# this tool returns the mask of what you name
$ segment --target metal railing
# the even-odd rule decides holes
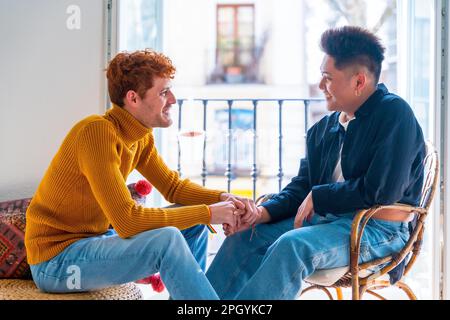
[[[233,104],[236,102],[251,102],[253,109],[253,138],[252,167],[250,175],[253,187],[253,198],[255,201],[256,191],[256,185],[258,176],[257,157],[257,118],[258,104],[261,102],[273,102],[277,104],[278,108],[278,172],[276,176],[278,179],[278,189],[281,190],[282,184],[282,180],[284,175],[282,161],[283,163],[283,104],[286,102],[300,102],[304,108],[304,137],[306,141],[306,134],[309,127],[309,110],[311,102],[321,102],[325,100],[319,98],[279,99],[215,99],[189,99],[191,101],[201,102],[203,106],[203,132],[206,134],[203,140],[202,161],[202,169],[201,173],[202,185],[205,186],[208,175],[207,169],[206,158],[207,138],[206,140],[207,120],[207,110],[209,102],[225,102],[228,107],[228,128],[227,137],[228,141],[227,160],[225,175],[227,179],[227,189],[229,193],[231,189],[232,173],[232,156],[231,152],[232,140],[232,129],[233,121],[232,116]],[[178,99],[178,132],[181,132],[182,124],[182,110],[184,102],[188,99]],[[181,176],[181,152],[180,139],[178,139],[178,149],[177,170]]]

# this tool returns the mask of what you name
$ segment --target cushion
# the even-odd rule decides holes
[[[343,266],[345,267],[340,267],[329,269],[323,269],[317,270],[312,274],[308,277],[304,279],[309,283],[322,286],[331,286],[335,283],[351,270],[349,266]],[[370,267],[372,268],[364,269],[359,271],[359,277],[367,277],[379,271],[383,266],[387,264],[386,262],[384,265],[376,266]],[[378,279],[384,279],[387,277],[381,277]]]
[[[24,243],[25,223],[25,213],[31,200],[30,198],[4,202],[0,203],[0,278],[14,278],[31,279],[31,274],[29,266],[26,260],[26,252]]]
[[[348,266],[344,266],[344,267],[335,268],[331,269],[323,269],[315,271],[315,272],[305,279],[305,281],[306,281],[313,284],[324,286],[331,286],[348,272],[350,268]]]

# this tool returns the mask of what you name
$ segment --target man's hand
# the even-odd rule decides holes
[[[252,227],[257,223],[261,221],[262,213],[262,207],[256,207],[257,212],[257,216],[254,222],[251,224],[247,222],[243,222],[242,220],[242,216],[238,216],[239,219],[240,217],[240,222],[235,225],[235,227],[232,226],[226,223],[223,224],[223,228],[225,236],[228,236],[241,231],[248,229]]]
[[[234,202],[230,200],[231,201],[224,201],[209,205],[209,207],[211,214],[211,219],[210,224],[221,224],[225,223],[230,225],[236,228],[239,221],[239,216],[244,213],[244,208],[238,208]]]
[[[298,209],[294,222],[294,229],[299,228],[303,226],[304,220],[310,221],[310,220],[314,214],[314,207],[312,195],[311,191],[304,200]]]
[[[240,216],[240,220],[239,223],[251,225],[255,224],[256,221],[260,215],[260,213],[257,208],[253,200],[246,198],[227,193],[223,193],[219,196],[221,201],[233,201],[237,207],[237,208],[245,210],[244,214]]]

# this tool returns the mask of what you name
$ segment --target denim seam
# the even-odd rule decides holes
[[[72,260],[64,261],[59,263],[55,262],[49,261],[49,263],[59,265],[59,268],[63,268],[65,264],[66,265],[68,266],[73,265],[77,265],[76,261],[77,262],[87,262],[91,261],[102,262],[116,261],[120,261],[124,259],[127,260],[135,257],[138,256],[137,254],[135,255],[129,255],[121,257],[117,259],[110,259],[112,258],[106,259],[92,259]],[[48,273],[47,273],[43,270],[39,270],[39,273],[43,274],[43,275],[59,279],[59,277],[57,277]]]

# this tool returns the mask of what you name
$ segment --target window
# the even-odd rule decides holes
[[[151,48],[157,50],[161,50],[162,44],[161,19],[162,11],[162,0],[119,0],[118,5],[119,10],[118,27],[119,32],[118,39],[118,51],[130,51],[139,50],[147,48]],[[147,198],[146,205],[151,207],[156,206],[161,206],[162,202],[162,197],[158,190],[154,190]],[[144,177],[136,170],[133,170],[127,178],[127,183],[133,183]],[[158,150],[162,152],[161,137],[159,130],[154,130],[155,140]]]
[[[119,51],[124,50],[130,51],[147,48],[152,48],[157,50],[161,48],[161,28],[162,0],[123,0],[119,2]]]
[[[252,64],[254,60],[254,5],[217,5],[217,27],[216,50],[216,73],[211,81],[215,82],[238,83],[255,81],[256,77]]]

